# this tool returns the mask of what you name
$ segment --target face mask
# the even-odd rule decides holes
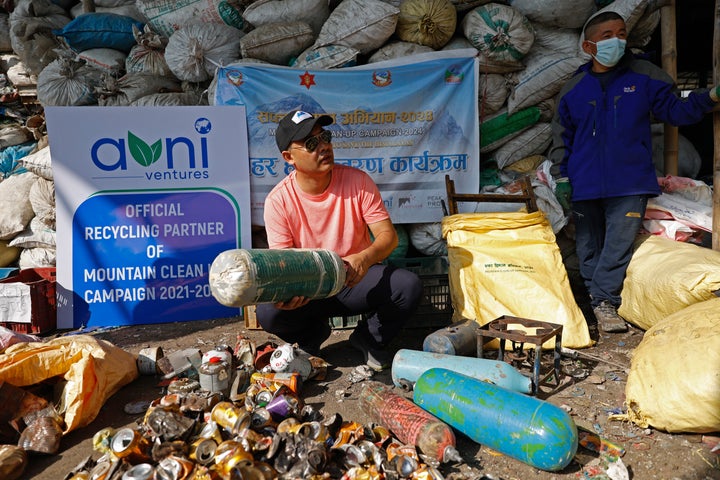
[[[600,64],[606,67],[612,67],[616,65],[625,53],[626,40],[623,40],[616,37],[607,39],[596,42],[590,42],[596,44],[597,53],[593,56]]]

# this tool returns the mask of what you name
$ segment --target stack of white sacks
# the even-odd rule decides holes
[[[37,100],[42,106],[71,105],[123,106],[128,105],[206,105],[212,102],[212,88],[216,67],[247,62],[262,62],[305,69],[343,68],[431,51],[475,47],[478,51],[481,72],[479,96],[481,154],[484,166],[494,162],[503,183],[537,170],[541,180],[547,172],[546,152],[551,141],[550,122],[554,105],[553,98],[572,73],[589,58],[580,50],[581,30],[586,19],[600,8],[611,8],[625,17],[630,31],[629,46],[638,50],[646,46],[661,17],[650,0],[616,0],[612,3],[593,0],[510,0],[502,3],[483,0],[246,0],[177,2],[168,0],[94,0],[95,12],[83,13],[83,2],[68,0],[17,0],[11,12],[0,13],[0,46],[1,65],[12,65],[37,84]],[[0,203],[5,206],[11,198],[34,198],[30,189],[46,191],[53,187],[49,156],[39,143],[31,163],[42,163],[42,174],[35,172],[7,187],[8,177],[0,185]],[[421,254],[437,255],[442,239],[438,225],[409,225],[408,234]],[[54,230],[54,222],[34,220],[45,215],[44,205],[30,215],[26,207],[17,221],[23,228],[0,231],[0,243],[46,228]],[[568,222],[545,180],[534,181],[540,207],[547,214],[556,233]],[[43,266],[54,261],[54,255],[31,256],[22,251],[20,266]],[[19,248],[46,248],[46,244],[29,243]],[[434,28],[420,29],[430,21]]]

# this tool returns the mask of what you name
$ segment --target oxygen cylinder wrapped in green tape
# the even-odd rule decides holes
[[[337,253],[324,249],[231,249],[223,252],[217,256],[210,267],[209,282],[213,296],[224,306],[239,307],[263,303],[274,303],[288,300],[296,295],[312,299],[326,298],[336,294],[343,288],[346,273],[344,263]]]

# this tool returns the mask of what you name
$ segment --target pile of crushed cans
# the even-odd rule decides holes
[[[383,425],[345,420],[337,413],[327,417],[302,401],[301,392],[303,381],[324,379],[329,364],[289,344],[278,346],[269,342],[257,347],[248,339],[241,337],[234,349],[220,346],[201,356],[198,365],[196,352],[179,352],[174,356],[158,358],[154,368],[167,379],[165,395],[143,406],[137,413],[145,413],[135,426],[117,429],[107,428],[98,431],[93,438],[93,448],[100,456],[96,461],[90,456],[66,476],[65,480],[178,480],[353,479],[444,479],[435,460],[422,455],[414,445],[403,444]]]

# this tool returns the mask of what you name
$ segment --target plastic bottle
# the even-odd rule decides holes
[[[411,390],[413,385],[424,372],[432,368],[444,368],[521,393],[530,393],[532,389],[532,380],[507,363],[501,361],[479,358],[450,355],[405,349],[399,349],[395,355],[392,363],[391,374],[393,382],[396,386]]]
[[[295,296],[301,296],[312,299],[325,298],[335,295],[343,288],[345,281],[345,266],[342,260],[335,252],[325,249],[232,249],[220,253],[213,262],[209,271],[209,282],[212,294],[218,302],[226,306],[239,307],[263,303],[274,303],[287,300]]]
[[[577,451],[578,441],[577,427],[567,412],[549,402],[525,395],[445,369],[433,368],[423,373],[416,382],[413,397],[416,404],[433,414],[473,440],[508,456],[524,462],[536,468],[548,471],[560,471],[569,464]]]
[[[452,461],[461,462],[462,459],[455,447],[455,435],[450,427],[409,400],[392,392],[390,387],[376,381],[366,381],[361,391],[359,401],[361,409],[367,413],[374,422],[382,425],[391,430],[398,439],[404,443],[413,444],[424,454],[444,462]]]
[[[477,333],[478,325],[476,321],[470,319],[466,319],[438,330],[432,333],[425,338],[423,344],[423,351],[451,355],[470,355],[475,356],[477,351]]]

